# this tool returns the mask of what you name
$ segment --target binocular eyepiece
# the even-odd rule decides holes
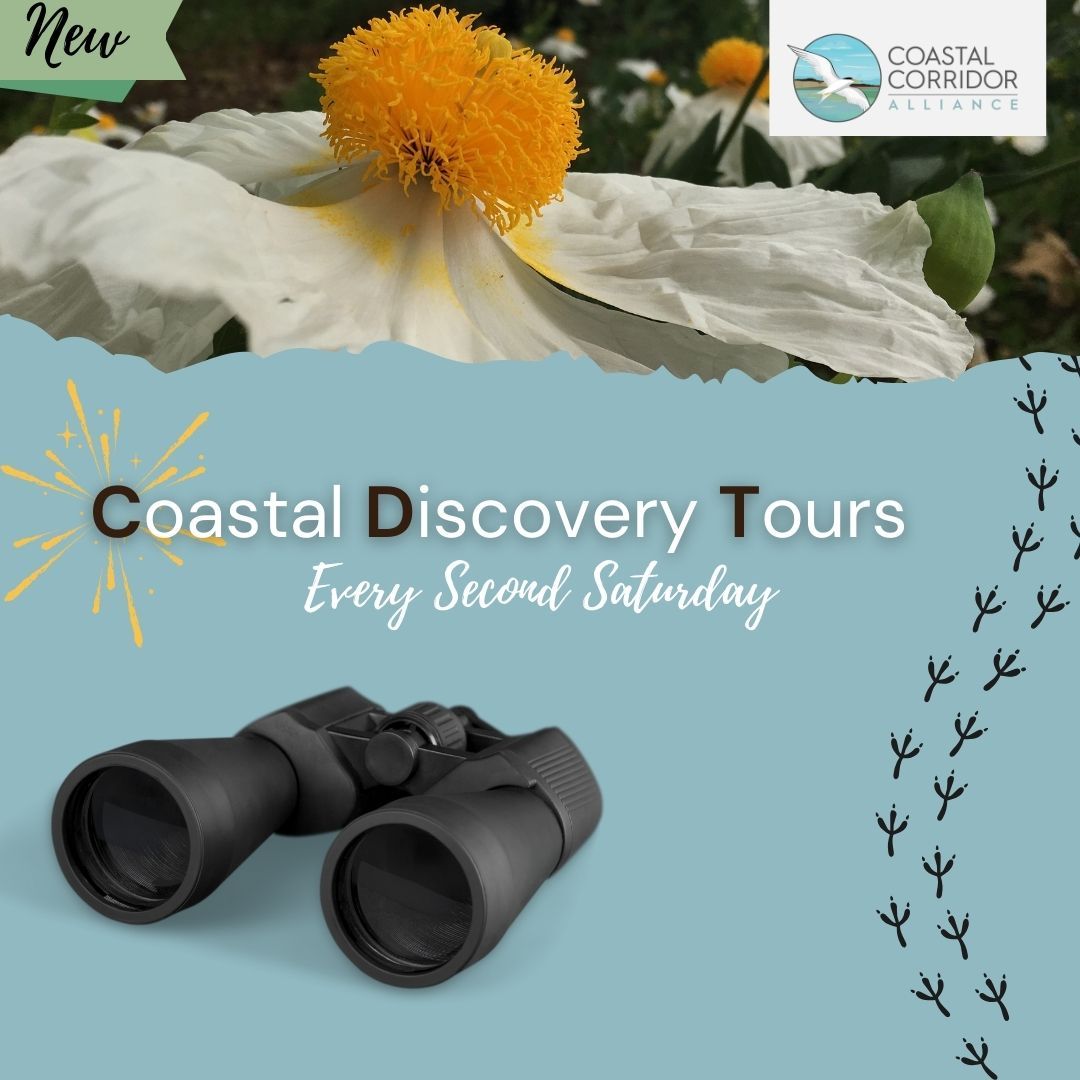
[[[601,815],[601,794],[590,768],[569,738],[556,727],[510,738],[484,722],[471,709],[424,702],[391,714],[351,688],[341,688],[264,716],[231,738],[139,741],[91,758],[76,767],[59,788],[51,825],[57,858],[70,885],[96,912],[135,925],[157,921],[202,901],[272,833],[302,835],[341,829],[322,867],[322,910],[336,943],[357,966],[376,979],[398,986],[426,986],[442,982],[489,953],[543,881],[563,865],[593,832]]]

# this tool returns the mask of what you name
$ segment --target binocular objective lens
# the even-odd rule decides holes
[[[447,963],[461,948],[469,934],[473,913],[470,888],[459,862],[445,846],[423,830],[407,825],[386,823],[363,833],[338,867],[336,905],[344,927],[354,943],[376,963],[391,970],[410,972],[433,970]]]
[[[66,826],[68,851],[89,884],[108,902],[117,907],[146,910],[170,898],[183,882],[190,860],[190,838],[181,807],[159,781],[135,769],[111,766],[87,778],[80,791],[70,802]]]

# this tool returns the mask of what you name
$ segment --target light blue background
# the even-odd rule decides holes
[[[827,57],[841,77],[849,77],[878,86],[881,79],[880,66],[872,50],[858,39],[842,34],[831,34],[816,39],[806,46],[806,50]],[[795,66],[795,79],[817,79],[818,77],[808,62],[800,57]]]
[[[150,457],[204,407],[212,416],[191,447],[205,455],[208,474],[173,495],[319,494],[337,480],[361,496],[368,483],[431,484],[433,497],[698,498],[703,502],[677,556],[664,558],[660,541],[371,542],[354,536],[338,543],[256,540],[219,550],[187,543],[183,569],[172,568],[142,537],[126,556],[147,639],[132,649],[118,596],[96,620],[88,610],[103,552],[84,542],[13,604],[0,604],[6,739],[0,762],[0,946],[4,1003],[0,1071],[16,1077],[419,1075],[500,1077],[701,1075],[892,1080],[980,1075],[957,1064],[963,1037],[986,1036],[1001,1080],[1066,1075],[1076,1008],[1075,811],[1078,573],[1067,514],[1080,510],[1080,381],[1050,356],[980,368],[953,384],[832,387],[798,371],[761,387],[738,375],[721,385],[601,374],[584,361],[462,367],[389,345],[355,358],[297,352],[270,360],[230,357],[173,376],[0,318],[0,461],[38,472],[70,412],[63,384],[73,376],[89,409],[124,407],[120,456]],[[439,989],[398,991],[361,976],[332,944],[319,910],[316,884],[329,837],[272,839],[205,903],[158,926],[132,929],[98,917],[74,897],[57,870],[46,831],[52,795],[68,770],[88,755],[134,739],[227,734],[268,709],[345,682],[393,707],[424,697],[467,702],[506,731],[562,723],[595,765],[607,812],[593,841],[540,893],[490,957]],[[782,588],[753,634],[729,611],[583,614],[574,601],[594,562],[611,556],[633,571],[657,556],[668,579],[700,582],[722,561],[736,578]],[[907,533],[898,541],[771,541],[758,523],[766,499],[895,498],[905,503]],[[556,616],[524,607],[434,615],[426,605],[445,563],[462,556],[484,574],[550,574],[565,559],[578,567],[576,596]],[[396,634],[369,610],[307,616],[301,606],[312,563],[344,559],[355,578],[416,580],[428,590]],[[2,478],[0,580],[6,591],[40,556],[9,541],[65,521],[75,502]],[[977,708],[991,731],[951,763],[970,788],[938,825],[932,777],[947,772],[955,712]],[[731,541],[720,483],[760,483],[746,541]],[[1037,519],[1046,542],[1014,576],[1009,527]],[[946,906],[971,913],[970,962],[935,931]],[[952,653],[961,678],[923,705],[928,653]],[[983,693],[995,648],[1020,646],[1027,673]],[[1044,456],[1063,473],[1041,516],[1023,470]],[[940,904],[919,860],[938,844],[959,856]],[[888,736],[912,726],[926,747],[894,784]],[[891,861],[873,817],[894,802],[913,818]],[[1036,588],[1059,583],[1074,605],[1030,632]],[[913,904],[906,951],[874,913],[893,894]],[[984,972],[1009,974],[1010,1024],[975,996]],[[944,975],[950,1022],[910,994],[920,970]],[[999,584],[1009,606],[972,636],[975,585]],[[1012,402],[1028,382],[1050,394],[1043,439]]]

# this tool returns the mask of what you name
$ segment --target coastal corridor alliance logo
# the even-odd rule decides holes
[[[857,118],[869,110],[878,98],[881,88],[881,68],[875,53],[862,40],[843,34],[831,34],[815,39],[804,48],[788,45],[797,58],[793,75],[796,95],[801,105],[816,118],[832,122],[845,122]]]
[[[780,137],[837,135],[896,137],[985,137],[1046,136],[1047,38],[1046,0],[1026,0],[1023,10],[982,0],[904,0],[903,5],[868,3],[864,0],[818,0],[810,6],[799,0],[769,0],[769,49],[774,75],[769,103],[769,134]]]

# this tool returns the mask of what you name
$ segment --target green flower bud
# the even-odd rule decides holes
[[[949,188],[917,199],[917,209],[931,231],[932,243],[924,258],[923,271],[927,284],[955,310],[962,311],[974,298],[987,281],[994,262],[995,244],[993,229],[986,207],[981,177],[976,172],[969,172]]]

